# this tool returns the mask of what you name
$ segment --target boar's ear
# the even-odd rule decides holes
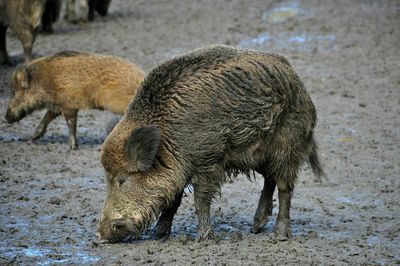
[[[126,150],[129,157],[133,160],[137,167],[139,171],[145,172],[151,169],[152,165],[157,154],[159,149],[161,137],[161,132],[158,126],[154,125],[150,125],[134,129],[128,139],[126,146]]]
[[[22,89],[27,89],[29,88],[29,84],[31,77],[30,72],[27,65],[21,65],[17,67],[15,75],[15,78],[17,82],[17,84],[19,84]]]

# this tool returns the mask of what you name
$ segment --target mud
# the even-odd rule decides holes
[[[109,265],[113,264],[184,265],[191,264],[212,265],[327,264],[344,265],[351,264],[392,265],[400,263],[400,181],[399,177],[400,117],[400,3],[396,1],[319,1],[315,0],[282,2],[261,0],[247,1],[242,0],[200,1],[113,0],[109,16],[85,25],[71,25],[61,21],[54,25],[55,35],[39,35],[34,47],[35,55],[45,55],[67,49],[110,54],[130,59],[147,70],[166,59],[193,48],[213,43],[222,43],[283,53],[287,56],[303,79],[317,107],[319,122],[316,132],[327,177],[322,183],[317,183],[307,166],[302,171],[295,190],[291,215],[294,236],[287,242],[276,242],[271,233],[276,217],[276,208],[263,233],[253,235],[250,230],[262,182],[260,175],[251,183],[244,176],[225,185],[213,208],[213,221],[218,240],[199,243],[195,242],[196,224],[192,195],[188,192],[175,220],[171,237],[164,243],[148,239],[148,232],[143,240],[132,243],[108,245],[96,245],[94,234],[100,208],[105,196],[105,186],[99,156],[106,125],[114,116],[108,112],[93,111],[79,112],[77,137],[81,147],[76,151],[69,151],[67,143],[68,129],[61,117],[49,125],[48,132],[41,140],[34,142],[28,140],[44,112],[37,112],[18,123],[10,125],[0,119],[0,264],[24,264],[28,265],[77,264]],[[0,116],[4,118],[8,91],[8,78],[13,68],[0,67]],[[23,58],[19,41],[9,33],[8,48],[14,62],[20,62]]]

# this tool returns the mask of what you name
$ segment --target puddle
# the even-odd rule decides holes
[[[336,202],[337,201],[341,203],[354,204],[358,204],[358,202],[357,202],[353,199],[350,197],[339,197],[341,198],[336,198]]]
[[[298,2],[289,2],[291,3],[286,3],[279,7],[274,8],[263,13],[262,16],[262,20],[267,21],[271,23],[281,23],[286,21],[290,19],[291,18],[295,17],[300,13],[304,12],[303,10],[299,8],[299,6]]]
[[[326,50],[333,49],[333,45],[336,40],[336,35],[289,35],[284,33],[280,33],[272,36],[265,32],[263,32],[253,38],[243,40],[239,42],[239,46],[245,48],[262,48],[268,46],[274,45],[282,49],[282,48],[292,50],[308,52],[312,52],[316,49],[321,50]]]
[[[76,251],[80,247],[62,246],[60,251],[55,250],[47,248],[31,247],[26,248],[20,247],[0,247],[0,254],[5,258],[13,259],[18,258],[19,262],[34,261],[39,265],[52,265],[60,263],[77,264],[81,265],[86,264],[93,264],[97,262],[101,259],[99,256],[93,255],[86,252],[80,251]],[[27,257],[24,261],[23,257]]]
[[[239,43],[239,46],[244,47],[250,47],[264,44],[265,43],[270,40],[270,36],[266,33],[261,33],[256,37],[252,39],[250,39],[244,40]]]

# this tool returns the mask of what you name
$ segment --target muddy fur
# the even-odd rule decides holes
[[[47,0],[0,0],[0,64],[11,64],[6,48],[6,31],[9,26],[12,31],[22,43],[26,62],[32,59],[32,50],[36,35],[36,30],[40,24],[45,5]]]
[[[8,122],[16,122],[36,110],[47,107],[48,111],[33,135],[33,140],[43,136],[49,123],[56,117],[61,114],[65,116],[69,129],[70,144],[71,148],[76,147],[76,123],[78,110],[85,109],[105,109],[117,114],[124,115],[129,102],[144,78],[144,72],[132,63],[118,57],[70,51],[65,51],[50,56],[37,59],[29,63],[18,66],[11,78],[11,96],[9,100],[6,118]]]
[[[113,242],[126,240],[129,235],[137,236],[162,213],[155,230],[157,237],[168,237],[173,217],[179,205],[183,189],[189,184],[193,184],[195,208],[198,219],[198,240],[213,238],[210,217],[210,207],[213,197],[218,193],[226,177],[244,173],[249,176],[253,170],[263,175],[266,181],[255,217],[253,232],[257,233],[266,223],[272,209],[272,193],[277,185],[279,192],[279,212],[275,228],[278,239],[285,239],[290,236],[290,200],[300,166],[308,160],[316,174],[323,174],[319,161],[313,133],[316,122],[315,108],[302,82],[285,57],[277,54],[236,49],[226,46],[217,45],[194,51],[166,62],[150,72],[130,104],[127,113],[113,130],[103,145],[101,160],[107,174],[107,195],[101,217],[99,231],[102,240]]]

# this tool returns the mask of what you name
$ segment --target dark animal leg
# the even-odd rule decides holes
[[[290,224],[290,211],[291,199],[293,192],[293,188],[286,181],[282,181],[278,180],[277,182],[279,202],[279,211],[274,231],[278,240],[282,241],[286,240],[290,237],[291,233]]]
[[[8,55],[6,47],[6,36],[7,26],[0,24],[0,64],[4,64],[11,65],[11,62]]]
[[[163,242],[167,240],[171,232],[171,230],[173,219],[181,203],[182,196],[183,194],[183,189],[176,197],[171,207],[166,208],[163,210],[157,223],[153,233],[153,237],[157,239],[162,239]]]
[[[272,215],[273,205],[273,196],[275,189],[276,184],[274,180],[263,173],[264,181],[264,186],[261,194],[256,212],[254,218],[254,222],[253,227],[251,231],[254,233],[259,233],[267,223],[268,221],[268,216]]]
[[[34,133],[32,137],[32,140],[35,140],[41,137],[45,134],[48,124],[61,114],[59,113],[61,112],[57,112],[50,110],[48,110],[38,126],[36,128]]]
[[[210,216],[210,210],[213,194],[212,192],[202,191],[199,187],[194,184],[194,201],[196,212],[198,219],[198,235],[196,239],[197,241],[201,241],[215,238],[214,235],[211,223]]]
[[[89,8],[88,15],[88,21],[93,21],[95,17],[95,12],[96,4],[97,0],[89,0],[88,3]]]
[[[63,111],[63,114],[67,122],[68,127],[69,131],[69,143],[70,149],[77,149],[78,146],[76,138],[77,117],[77,110],[66,110],[68,111]]]

